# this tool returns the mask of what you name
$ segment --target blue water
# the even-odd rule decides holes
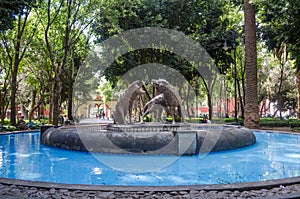
[[[27,133],[4,135],[0,135],[0,177],[17,179],[75,184],[116,185],[169,186],[174,185],[215,184],[224,184],[242,182],[260,181],[290,177],[300,176],[300,136],[288,134],[283,134],[260,132],[255,132],[257,140],[256,144],[245,148],[223,152],[213,153],[202,155],[175,157],[177,156],[127,155],[119,155],[93,154],[86,152],[71,151],[49,147],[40,143],[39,132]],[[133,173],[125,172],[126,168],[132,168],[136,168]],[[153,170],[149,172],[142,172],[147,166],[147,171],[153,166]],[[109,161],[115,163],[113,167],[107,166]],[[168,160],[175,160],[172,164],[168,164]],[[165,160],[166,164],[162,164]]]

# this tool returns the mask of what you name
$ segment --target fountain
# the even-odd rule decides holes
[[[248,129],[235,126],[226,125],[204,124],[192,124],[184,122],[184,116],[182,110],[181,99],[176,89],[167,81],[163,79],[154,79],[150,82],[156,90],[156,94],[144,107],[142,118],[142,122],[136,123],[131,122],[133,104],[139,95],[143,95],[145,92],[142,82],[138,80],[133,82],[120,97],[117,103],[114,113],[114,124],[110,124],[100,127],[99,125],[70,127],[50,128],[41,132],[41,142],[47,145],[66,149],[95,152],[125,154],[156,154],[179,155],[192,155],[196,154],[235,149],[251,145],[256,142],[254,134]],[[143,122],[143,118],[150,112],[158,112],[157,122]],[[172,123],[161,122],[161,114],[163,110],[172,117]],[[128,114],[129,120],[125,120]],[[180,121],[175,123],[176,119]]]
[[[24,193],[32,197],[52,196],[56,198],[59,193],[64,197],[71,196],[75,198],[89,197],[110,198],[144,197],[146,198],[179,196],[177,197],[204,198],[210,197],[219,198],[244,197],[259,196],[264,197],[272,193],[277,197],[277,193],[289,194],[290,189],[297,191],[293,184],[299,184],[299,148],[297,144],[298,136],[294,135],[287,139],[275,141],[275,137],[279,138],[283,136],[275,133],[270,135],[266,132],[255,132],[259,144],[251,145],[257,140],[250,130],[237,126],[209,124],[192,124],[185,122],[181,112],[181,101],[176,90],[171,90],[172,86],[164,81],[152,81],[152,85],[159,87],[159,82],[162,82],[162,90],[152,97],[144,108],[143,118],[149,112],[157,112],[157,122],[142,122],[136,123],[131,120],[131,104],[135,97],[145,93],[141,82],[126,78],[122,78],[134,83],[124,93],[128,94],[129,98],[119,97],[118,108],[114,114],[115,124],[105,125],[94,124],[44,129],[40,132],[3,135],[1,137],[2,168],[0,182],[2,187],[1,194],[16,195]],[[87,61],[87,65],[92,67],[81,68],[76,80],[77,95],[76,102],[81,102],[86,99],[84,91],[95,91],[94,87],[83,87],[94,78],[98,81],[99,74],[108,69],[118,57],[134,50],[153,48],[166,50],[181,56],[188,61],[194,64],[194,68],[201,74],[201,78],[210,86],[218,73],[217,68],[208,54],[199,44],[183,34],[172,30],[156,28],[142,28],[124,32],[116,37],[106,40],[93,52]],[[163,65],[150,63],[136,67],[132,74],[127,76],[142,80],[146,75],[149,79],[158,78],[165,78],[174,79],[180,85],[180,76],[165,70]],[[118,167],[111,167],[108,163],[107,159],[114,161],[123,167],[133,167],[140,169],[133,172],[119,172]],[[167,112],[172,118],[172,123],[164,123],[159,116],[161,111]],[[154,167],[161,162],[156,172],[148,172],[149,165]],[[46,145],[72,150],[62,150],[40,144],[40,140]],[[103,156],[101,161],[95,161],[95,156]],[[169,88],[169,95],[163,92],[163,88]],[[177,160],[174,165],[167,161],[168,159]],[[217,153],[212,153],[202,158],[207,152],[222,151]],[[172,106],[167,99],[172,96]],[[230,149],[245,147],[236,151]],[[97,153],[85,153],[80,151],[88,151]],[[165,184],[159,184],[164,180]]]

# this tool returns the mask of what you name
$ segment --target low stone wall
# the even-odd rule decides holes
[[[159,199],[168,198],[212,198],[210,199],[221,198],[227,199],[234,198],[296,198],[300,198],[300,178],[294,178],[264,182],[248,183],[242,183],[226,185],[210,185],[188,186],[160,187],[133,187],[127,186],[123,187],[113,186],[102,186],[80,185],[73,185],[28,181],[0,178],[0,198],[11,199],[40,198],[53,198],[57,199],[74,198],[89,198],[93,199],[108,198],[112,199],[117,198],[146,198],[151,199],[155,198]]]
[[[238,128],[233,126],[211,125],[184,125],[180,126],[151,124],[152,125],[125,125],[123,126],[119,125],[111,126],[106,130],[101,129],[97,126],[91,126],[76,128],[50,128],[41,133],[41,142],[50,146],[74,150],[95,152],[129,154],[135,153],[142,154],[157,154],[180,155],[191,155],[201,153],[229,150],[243,147],[251,145],[256,142],[255,136],[252,131],[245,128]],[[174,131],[170,131],[173,127]]]

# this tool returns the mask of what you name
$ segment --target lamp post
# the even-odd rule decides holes
[[[230,35],[230,39],[232,40],[232,45],[234,53],[234,122],[237,123],[238,123],[237,112],[237,75],[236,58],[236,33],[234,31],[230,31],[228,32],[232,35]],[[223,49],[226,51],[228,50],[228,48],[226,40],[225,41]]]

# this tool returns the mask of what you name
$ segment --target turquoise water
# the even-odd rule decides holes
[[[154,186],[189,185],[202,184],[226,184],[231,183],[260,181],[290,177],[300,176],[300,136],[288,134],[282,134],[262,132],[255,132],[257,143],[249,147],[224,152],[212,153],[204,155],[186,156],[179,157],[143,155],[119,155],[93,154],[85,152],[70,151],[46,146],[40,143],[40,132],[34,132],[32,133],[27,133],[4,135],[0,135],[0,177],[16,179],[74,184],[117,185]],[[104,164],[108,161],[101,163],[103,159],[113,162],[125,169],[133,167],[141,169],[137,172],[124,172],[118,167],[111,167]],[[166,164],[163,168],[156,165],[171,158],[175,160],[172,164]],[[149,172],[142,172],[145,167],[149,168],[153,167],[153,171]],[[148,164],[152,159],[152,164]]]

